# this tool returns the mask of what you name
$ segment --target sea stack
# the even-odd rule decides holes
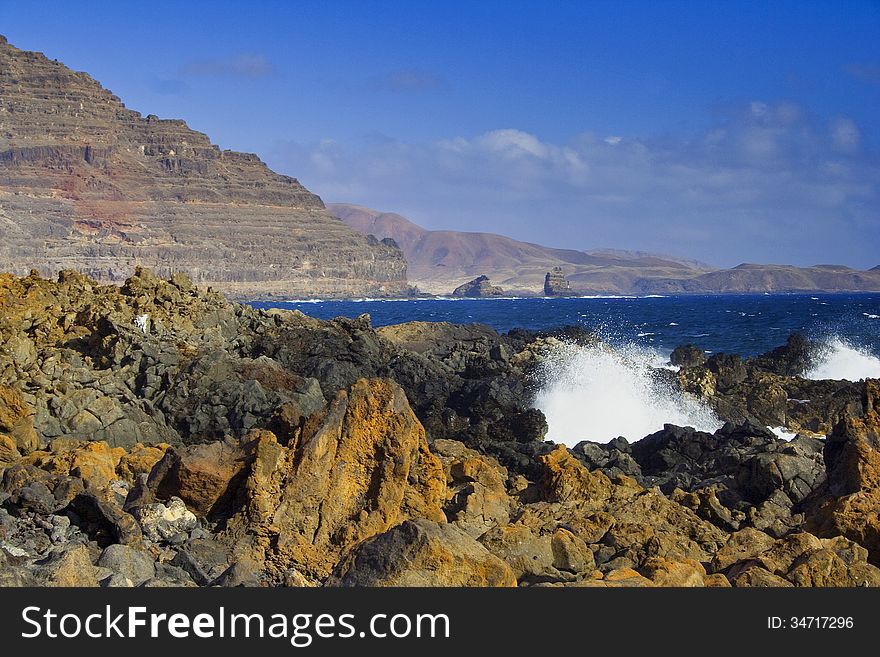
[[[562,268],[558,266],[547,272],[545,277],[544,288],[544,292],[545,296],[564,296],[569,294],[571,290],[569,282],[564,275]]]
[[[488,277],[484,275],[482,275],[456,288],[452,293],[453,297],[477,298],[501,296],[504,294],[504,290],[500,287],[492,285]]]

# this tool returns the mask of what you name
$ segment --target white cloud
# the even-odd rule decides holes
[[[830,125],[830,132],[833,145],[837,150],[846,153],[852,153],[858,150],[861,139],[861,135],[858,126],[850,119],[841,117],[832,121]]]
[[[430,144],[409,144],[390,139],[374,139],[358,143],[282,144],[269,159],[272,166],[297,177],[326,200],[356,202],[382,210],[400,212],[426,227],[500,232],[521,239],[570,248],[616,247],[680,253],[728,266],[746,260],[806,264],[834,261],[869,266],[879,264],[875,246],[880,240],[880,174],[875,159],[864,152],[859,128],[851,119],[838,118],[825,125],[816,124],[797,105],[754,102],[704,132],[675,140],[577,134],[566,143],[555,143],[523,130],[505,128],[474,136],[455,136]]]

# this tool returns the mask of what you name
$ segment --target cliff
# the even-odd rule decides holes
[[[237,297],[399,295],[406,289],[406,263],[400,250],[354,231],[326,211],[320,198],[303,187],[296,179],[273,172],[255,155],[221,150],[181,120],[166,120],[127,109],[119,99],[86,74],[73,71],[39,53],[18,50],[0,36],[0,252],[0,271],[25,272],[34,267],[47,276],[64,269],[76,269],[102,282],[120,283],[139,265],[149,266],[162,275],[183,271],[198,283],[211,285]]]

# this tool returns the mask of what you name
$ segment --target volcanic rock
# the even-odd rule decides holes
[[[426,520],[411,520],[403,523],[363,543],[339,564],[327,584],[333,586],[465,586],[493,587],[516,586],[516,581],[510,567],[465,533],[450,524],[439,524]]]
[[[828,475],[827,496],[807,521],[808,530],[824,537],[841,535],[858,543],[868,550],[871,564],[880,565],[880,521],[877,514],[880,509],[880,421],[880,382],[869,379],[866,383],[864,405],[867,411],[863,417],[846,417],[839,422],[826,442],[824,454]]]
[[[242,509],[229,520],[229,534],[256,561],[278,577],[290,567],[302,568],[305,572],[326,576],[342,552],[360,541],[383,532],[406,518],[423,518],[445,522],[442,505],[445,494],[445,479],[441,464],[428,448],[423,428],[414,415],[401,388],[389,380],[359,380],[347,391],[341,391],[325,412],[314,419],[300,446],[282,447],[271,433],[263,432],[256,440],[253,462],[241,493]]]
[[[545,296],[564,296],[570,293],[571,289],[570,283],[566,278],[561,267],[555,267],[546,273],[543,290]]]
[[[474,279],[455,288],[450,296],[461,298],[476,298],[500,296],[504,295],[504,290],[497,286],[492,285],[488,277],[484,275],[482,275]]]

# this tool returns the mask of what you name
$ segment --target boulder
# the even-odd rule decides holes
[[[187,534],[198,526],[197,518],[186,506],[180,498],[172,497],[167,504],[158,503],[146,504],[133,509],[132,514],[140,526],[145,537],[154,542],[167,541],[181,534]]]
[[[154,577],[156,572],[153,559],[146,553],[126,545],[114,544],[105,548],[96,562],[97,566],[110,569],[114,573],[127,579],[135,586],[139,585]]]
[[[43,586],[56,587],[98,587],[95,569],[88,548],[84,545],[74,545],[62,550],[54,552],[36,564],[35,576]]]
[[[481,587],[516,586],[516,579],[509,565],[489,552],[486,548],[452,524],[440,524],[428,520],[420,519],[407,521],[362,543],[340,562],[327,582],[331,586],[458,586]]]
[[[652,557],[645,561],[639,571],[656,586],[665,587],[705,587],[704,581],[707,575],[706,570],[700,562],[690,559],[682,561],[674,561],[658,557]]]
[[[540,484],[544,498],[552,502],[565,502],[571,500],[579,500],[600,502],[609,498],[612,491],[612,482],[603,472],[590,472],[578,461],[564,445],[559,445],[548,454],[538,458],[543,467],[543,474]]]
[[[486,549],[509,565],[518,581],[546,578],[558,578],[559,573],[554,566],[555,557],[553,549],[551,535],[537,536],[529,527],[521,524],[514,524],[501,527],[495,527],[481,536],[478,540]]]
[[[206,517],[230,515],[229,504],[250,462],[257,433],[241,441],[232,439],[168,449],[151,471],[147,486],[154,497],[161,499],[167,499],[174,496],[179,497],[195,514]]]
[[[161,460],[170,447],[166,442],[153,446],[144,445],[137,442],[129,451],[122,455],[117,466],[116,471],[118,477],[130,484],[134,484],[142,474],[149,474],[157,463]]]
[[[458,441],[438,439],[431,446],[443,466],[446,479],[446,498],[444,509],[447,518],[475,538],[493,527],[509,523],[511,510],[513,502],[506,490],[507,470],[494,459],[468,448]]]

